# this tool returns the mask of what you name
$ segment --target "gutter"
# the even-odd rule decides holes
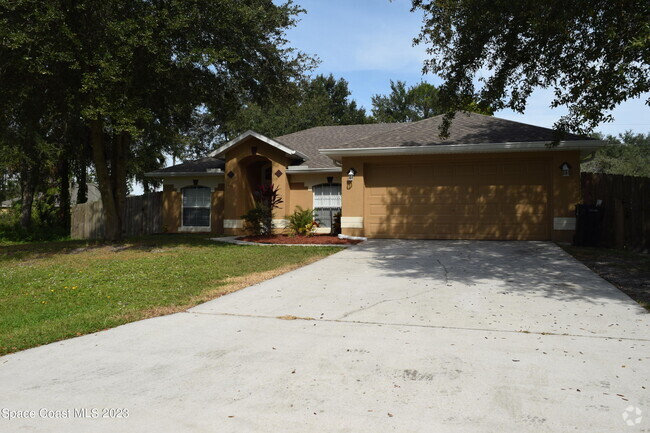
[[[577,140],[573,141],[560,141],[557,146],[549,146],[550,142],[516,142],[473,144],[434,145],[412,146],[386,147],[358,148],[319,149],[319,152],[333,159],[338,160],[345,156],[382,156],[446,154],[490,153],[509,152],[526,152],[552,150],[580,150],[583,155],[589,154],[606,145],[606,141],[598,140]]]
[[[224,171],[220,169],[215,170],[217,171],[197,172],[153,172],[145,173],[144,176],[153,178],[176,177],[186,177],[199,176],[206,177],[204,176],[220,177],[224,177]]]
[[[286,171],[287,174],[303,174],[326,173],[342,173],[342,167],[320,168],[311,168],[303,166],[293,168],[289,166]]]

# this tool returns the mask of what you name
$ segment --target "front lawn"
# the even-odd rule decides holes
[[[646,254],[605,248],[562,246],[565,250],[603,278],[611,283],[647,309],[650,310],[650,255]]]
[[[119,245],[105,245],[80,241],[69,241],[0,246],[0,355],[76,336],[90,333],[140,319],[181,311],[197,304],[231,292],[319,259],[340,250],[335,247],[323,247],[239,246],[214,242],[197,235],[159,235],[129,241]]]

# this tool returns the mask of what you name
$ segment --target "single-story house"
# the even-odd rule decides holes
[[[574,206],[580,201],[580,160],[605,143],[587,137],[569,134],[552,148],[553,130],[485,115],[458,113],[446,139],[439,138],[440,116],[410,123],[349,125],[317,127],[274,138],[249,131],[220,146],[205,158],[146,173],[163,180],[163,225],[166,232],[206,232],[231,235],[244,233],[242,217],[254,204],[253,191],[261,184],[275,184],[284,202],[274,216],[274,225],[282,229],[297,206],[314,209],[325,230],[329,231],[330,213],[342,212],[341,227],[344,234],[381,238],[536,240],[569,241],[575,228]]]

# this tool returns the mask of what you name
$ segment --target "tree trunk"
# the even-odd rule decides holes
[[[95,166],[98,183],[98,187],[100,191],[103,205],[105,233],[104,234],[105,239],[109,241],[118,241],[122,239],[121,219],[118,214],[118,210],[115,196],[112,185],[113,184],[110,172],[116,169],[112,166],[109,172],[104,136],[103,123],[101,120],[93,120],[90,122],[91,136],[91,141],[93,160]]]
[[[66,156],[62,156],[58,165],[59,189],[59,214],[60,224],[63,229],[65,234],[69,236],[70,230],[71,217],[70,212],[71,203],[70,190],[70,166],[69,161]]]
[[[20,224],[23,229],[30,230],[32,226],[32,209],[34,198],[37,181],[37,176],[34,169],[31,167],[25,167],[21,172],[21,202]]]
[[[114,143],[111,156],[111,179],[113,191],[119,223],[120,234],[124,226],[125,207],[127,191],[127,157],[130,138],[127,133],[123,132],[114,138]]]

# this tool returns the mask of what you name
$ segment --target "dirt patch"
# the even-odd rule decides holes
[[[341,239],[335,236],[325,235],[303,236],[273,235],[268,235],[266,236],[246,236],[237,238],[237,240],[266,244],[282,244],[280,245],[297,244],[324,245],[351,245],[360,243],[360,240]]]
[[[565,250],[600,276],[615,286],[650,311],[650,255],[646,254],[602,248],[596,248],[564,246]]]

